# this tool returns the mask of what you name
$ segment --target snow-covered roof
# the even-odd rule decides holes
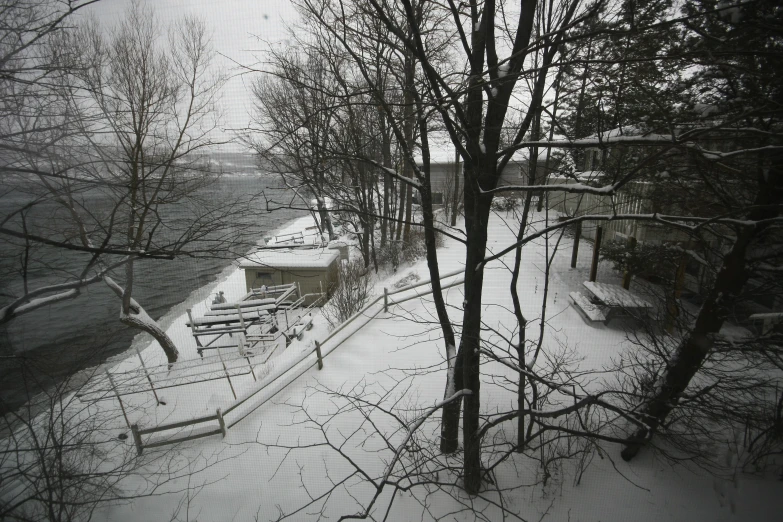
[[[261,250],[249,255],[239,263],[240,268],[244,269],[261,268],[265,267],[275,269],[306,269],[326,268],[332,264],[339,256],[339,252],[329,249],[318,248],[314,249],[289,249]]]

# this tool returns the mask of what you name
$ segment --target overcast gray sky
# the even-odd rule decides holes
[[[214,49],[229,58],[245,65],[251,65],[267,46],[263,41],[283,45],[286,34],[284,25],[294,23],[297,18],[296,11],[288,0],[146,0],[147,5],[153,7],[163,28],[184,15],[192,14],[204,19],[211,31]],[[227,59],[219,58],[220,64],[227,73],[233,76],[224,89],[221,105],[224,113],[224,126],[228,129],[242,128],[248,125],[252,103],[249,87],[255,75],[237,76],[236,66]],[[84,11],[93,15],[103,24],[111,25],[122,17],[131,0],[101,0]]]

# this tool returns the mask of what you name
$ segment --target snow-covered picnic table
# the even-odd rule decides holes
[[[606,325],[613,318],[619,315],[626,315],[638,312],[645,314],[652,309],[652,305],[644,299],[617,285],[587,281],[582,283],[592,296],[589,298],[578,292],[571,292],[570,296],[575,306],[591,321],[603,321]]]

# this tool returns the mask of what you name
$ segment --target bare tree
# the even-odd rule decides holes
[[[16,115],[18,126],[37,130],[26,134],[38,140],[46,138],[47,147],[36,146],[29,138],[7,168],[14,171],[21,186],[33,188],[26,202],[4,216],[5,234],[26,254],[21,257],[21,290],[3,307],[0,321],[6,322],[16,316],[79,295],[82,287],[102,281],[121,299],[120,321],[154,336],[172,363],[178,359],[176,345],[133,297],[137,261],[147,258],[173,259],[178,256],[233,255],[241,239],[242,225],[230,222],[242,213],[241,196],[230,205],[212,200],[204,189],[215,179],[206,153],[219,142],[217,96],[224,79],[213,70],[209,37],[204,22],[187,17],[170,29],[168,42],[161,42],[161,29],[150,9],[134,2],[122,22],[105,37],[94,21],[74,32],[62,33],[48,50],[62,72],[50,81],[46,95],[40,96],[33,112]],[[79,275],[69,275],[52,284],[37,284],[29,275],[33,264],[56,265],[62,248],[82,253]],[[39,209],[57,214],[59,220],[49,224],[32,226],[25,217]],[[188,210],[189,216],[178,217],[167,209],[173,202]],[[48,250],[35,250],[36,245],[51,246]]]
[[[624,391],[608,391],[609,401],[587,389],[567,394],[568,378],[543,379],[534,368],[543,353],[541,336],[534,341],[530,359],[523,350],[526,319],[515,305],[519,339],[506,342],[520,380],[518,409],[490,419],[490,427],[518,418],[516,450],[522,448],[537,427],[619,443],[623,438],[579,424],[550,425],[547,418],[580,413],[583,407],[596,406],[637,435],[628,440],[627,458],[660,427],[703,364],[707,348],[730,314],[727,303],[740,293],[750,276],[746,265],[762,245],[777,245],[779,221],[778,138],[775,77],[778,69],[766,63],[755,84],[746,73],[733,77],[724,71],[750,69],[742,60],[759,53],[770,37],[748,39],[754,50],[732,54],[722,36],[713,42],[707,35],[718,20],[729,20],[723,8],[707,3],[678,17],[668,3],[644,3],[644,16],[637,19],[635,4],[622,4],[603,11],[603,5],[576,2],[544,3],[451,3],[432,8],[444,16],[422,17],[419,3],[403,1],[400,5],[372,0],[367,4],[305,0],[300,3],[333,44],[352,61],[365,83],[373,87],[367,55],[360,43],[367,35],[359,14],[366,12],[384,24],[379,37],[400,48],[400,59],[411,55],[424,80],[412,92],[425,166],[414,186],[426,194],[426,121],[437,120],[445,129],[464,162],[464,198],[467,253],[460,347],[449,372],[446,399],[457,389],[471,392],[444,403],[442,449],[449,453],[458,450],[459,413],[462,409],[464,485],[469,493],[479,492],[482,479],[482,437],[486,435],[479,416],[482,356],[504,365],[510,362],[485,350],[482,315],[483,270],[489,264],[535,240],[577,223],[622,220],[653,223],[698,237],[703,233],[728,240],[715,265],[716,278],[698,319],[690,326],[654,397],[645,397],[632,408],[617,398]],[[723,201],[723,209],[670,206],[670,215],[619,212],[613,201],[613,213],[581,215],[531,231],[522,217],[517,241],[498,252],[487,256],[487,224],[495,193],[513,190],[527,192],[525,211],[530,213],[531,191],[584,193],[615,197],[627,184],[662,172],[654,167],[672,160],[672,154],[690,155],[711,164],[712,173],[698,168],[666,172],[684,186],[709,193],[705,200]],[[550,109],[543,96],[557,76],[555,67],[580,66],[583,81],[594,62],[617,70],[609,88],[612,102],[606,121],[624,124],[632,118],[662,118],[642,126],[638,135],[609,134],[599,121],[597,135],[582,139],[539,140],[542,115]],[[532,177],[527,185],[499,188],[500,174],[517,150],[545,148],[607,149],[620,144],[637,148],[636,158],[601,179],[600,186],[551,187]],[[729,101],[722,122],[704,122],[697,106],[707,100],[691,96],[691,108],[673,104],[654,112],[644,102],[655,89],[674,89],[666,97],[682,99],[682,86],[657,84],[661,79],[638,61],[659,62],[676,81],[676,70],[707,64],[713,50],[705,47],[716,45],[727,61],[692,79],[691,94],[708,92],[707,78],[722,68],[719,98],[733,92],[756,92],[760,105],[743,113],[739,104]],[[655,55],[648,41],[637,49],[644,57],[622,55],[618,48],[630,48],[633,36],[671,34],[673,26],[704,41],[698,54],[674,47],[668,54]],[[437,31],[447,31],[464,68],[443,67],[433,56],[427,38]],[[545,388],[573,399],[575,405],[539,414],[540,399]],[[725,176],[739,175],[730,195],[712,177],[719,171]],[[734,141],[733,150],[709,148],[717,134]],[[777,267],[777,246],[764,247],[764,258]],[[408,161],[403,117],[397,141]],[[586,54],[567,51],[586,41],[590,50]],[[763,136],[764,149],[750,146],[751,136]],[[565,128],[555,114],[553,101],[550,127]],[[576,89],[580,106],[585,104],[584,81]],[[609,22],[597,25],[591,21],[601,11]],[[631,73],[651,77],[647,83],[630,79]],[[769,7],[761,2],[759,21]],[[528,396],[525,382],[535,382]],[[579,133],[590,127],[581,121]],[[532,421],[523,425],[523,415]]]

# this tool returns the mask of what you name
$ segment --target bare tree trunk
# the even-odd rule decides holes
[[[414,107],[414,97],[415,63],[410,53],[406,53],[405,62],[405,80],[403,105],[405,113],[405,119],[403,123],[403,129],[404,139],[410,151],[414,149],[414,129],[416,114]],[[410,240],[410,225],[412,213],[412,185],[406,184],[402,191],[400,214],[401,216],[403,211],[402,202],[404,202],[404,218],[402,238],[404,247],[408,245]],[[406,161],[404,167],[404,176],[407,178],[413,178],[413,166]]]
[[[452,227],[456,226],[457,216],[458,218],[459,196],[460,177],[462,173],[460,167],[460,156],[459,151],[455,149],[455,167],[452,186],[453,193],[452,194],[452,203],[450,224]]]
[[[419,118],[419,125],[422,147],[422,169],[423,177],[420,192],[425,237],[426,255],[432,289],[432,295],[444,339],[447,362],[447,378],[444,394],[444,399],[452,397],[458,390],[462,389],[462,379],[456,370],[456,344],[454,330],[451,324],[442,291],[438,264],[430,171],[430,151],[429,147],[427,123],[425,119]],[[441,451],[445,453],[451,453],[457,450],[458,444],[459,417],[461,401],[453,401],[444,406],[443,421],[441,428]],[[418,112],[422,114],[421,100],[417,98]]]
[[[510,289],[515,315],[519,329],[517,349],[517,354],[519,367],[524,371],[526,364],[525,355],[526,327],[527,321],[522,312],[517,286],[521,261],[522,246],[516,249]],[[517,399],[519,414],[517,420],[517,452],[522,452],[524,448],[525,434],[525,416],[521,413],[525,408],[526,386],[526,380],[524,372],[520,370],[517,394]],[[533,192],[527,191],[522,214],[517,235],[518,242],[525,236],[527,225],[532,204]],[[533,185],[535,176],[529,172],[527,184]]]
[[[487,223],[490,212],[491,195],[481,193],[477,183],[465,183],[465,216],[467,244],[465,278],[465,308],[463,314],[463,324],[461,341],[457,357],[462,362],[462,388],[470,390],[470,394],[465,396],[463,411],[464,483],[466,491],[470,494],[475,494],[479,491],[481,483],[481,441],[479,436],[480,422],[480,359],[481,337],[481,310],[484,268],[477,268],[484,258],[487,241]],[[468,179],[478,177],[469,175]],[[471,164],[472,170],[477,167]]]
[[[656,393],[647,403],[642,411],[641,420],[647,425],[628,438],[620,455],[627,461],[635,457],[643,446],[649,442],[657,429],[666,419],[712,349],[715,335],[719,332],[729,315],[732,306],[749,278],[746,262],[749,246],[770,225],[759,223],[741,227],[731,249],[724,257],[714,285],[700,309],[692,329],[676,349],[656,389]],[[748,217],[753,221],[778,216],[776,207],[783,199],[783,173],[779,168],[773,167],[759,177],[759,191],[754,205],[756,209]]]
[[[151,335],[160,345],[167,357],[169,364],[177,363],[178,357],[178,351],[175,345],[171,339],[166,333],[127,292],[110,277],[105,275],[104,282],[119,298],[123,299],[123,303],[120,316],[120,321],[124,324],[143,331]],[[125,307],[125,300],[126,296],[128,301],[127,310]]]
[[[330,241],[335,239],[335,235],[333,226],[330,215],[323,198],[320,195],[316,197],[318,211],[323,229],[327,232]]]
[[[384,181],[383,185],[384,189],[383,194],[383,211],[381,223],[381,232],[380,247],[382,248],[386,245],[390,222],[392,215],[390,205],[390,199],[393,181],[388,172],[384,171],[383,179]],[[380,119],[381,125],[383,166],[388,169],[392,168],[391,147],[391,138],[386,127],[385,113],[380,110]]]

